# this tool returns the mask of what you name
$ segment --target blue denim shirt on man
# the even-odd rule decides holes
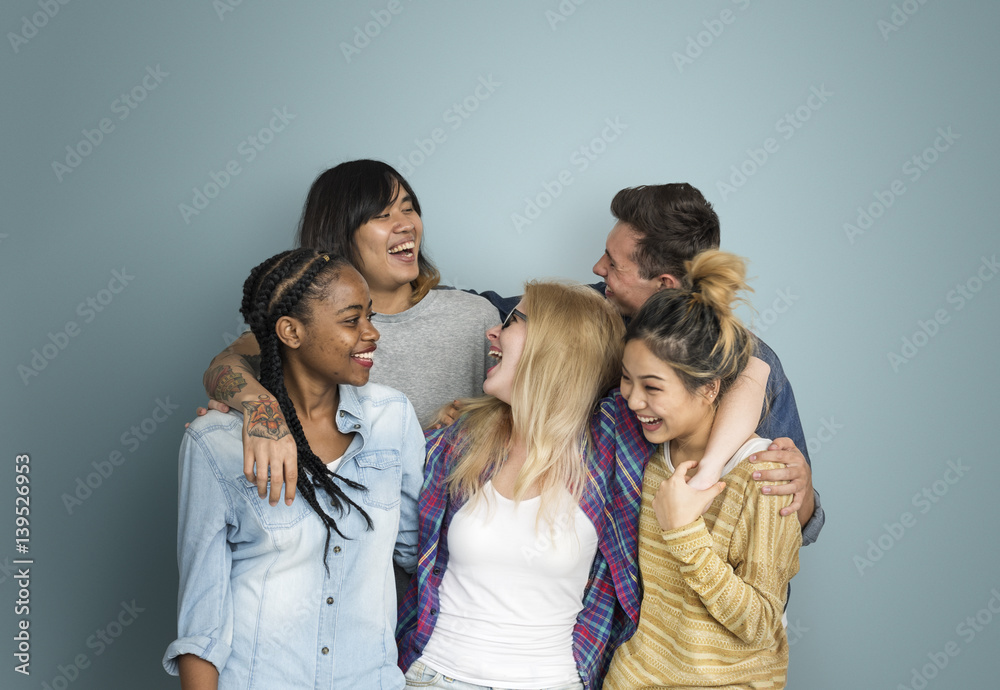
[[[417,542],[417,498],[423,476],[424,436],[412,407],[402,393],[374,383],[360,388],[341,385],[337,424],[341,432],[355,434],[336,472],[367,487],[366,492],[340,487],[370,515],[375,527],[370,531],[356,508],[342,515],[331,512],[347,540],[332,532],[325,569],[323,559],[327,528],[300,494],[291,505],[270,506],[243,475],[242,414],[212,412],[194,421],[185,434],[180,451],[178,551],[180,586],[178,601],[178,638],[169,646],[162,662],[168,673],[178,674],[177,656],[190,653],[212,662],[220,672],[219,688],[300,689],[403,689],[405,681],[395,662],[396,594],[391,559],[408,572],[415,570]],[[332,512],[329,496],[319,489],[320,505]]]

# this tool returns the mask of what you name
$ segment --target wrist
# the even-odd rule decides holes
[[[712,539],[701,516],[684,525],[668,530],[663,530],[661,536],[669,553],[682,562],[690,562],[698,551],[704,548],[712,548]]]
[[[216,398],[236,409],[244,409],[245,403],[254,403],[268,401],[276,402],[275,398],[271,395],[269,391],[259,384],[255,382],[253,382],[231,396],[228,400]]]
[[[804,492],[802,504],[797,511],[797,515],[800,525],[803,526],[811,519],[815,511],[815,493],[811,485]]]

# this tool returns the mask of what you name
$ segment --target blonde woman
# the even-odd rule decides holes
[[[789,580],[799,571],[800,522],[782,517],[779,512],[791,502],[791,496],[766,495],[752,474],[772,467],[772,463],[751,464],[748,458],[767,449],[771,441],[751,435],[724,467],[722,481],[703,491],[689,485],[709,439],[719,405],[753,353],[753,338],[731,310],[738,292],[745,289],[743,260],[713,249],[696,256],[687,266],[691,288],[662,290],[647,301],[627,327],[621,390],[647,441],[659,445],[643,473],[638,558],[643,590],[637,632],[616,650],[604,686],[610,690],[641,688],[785,688],[789,644],[781,621]]]
[[[614,530],[604,511],[613,486],[613,453],[606,452],[607,430],[613,422],[614,402],[600,396],[619,380],[624,325],[612,306],[588,286],[529,282],[523,298],[502,325],[486,331],[497,364],[489,370],[482,390],[488,395],[469,404],[457,424],[427,434],[428,455],[419,507],[419,569],[400,611],[399,649],[408,687],[486,688],[597,688],[612,634],[610,619],[615,606]]]

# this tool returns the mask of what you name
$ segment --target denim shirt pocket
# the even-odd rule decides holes
[[[398,450],[381,449],[359,453],[354,459],[358,467],[358,475],[360,483],[366,487],[366,491],[362,492],[363,501],[367,506],[388,510],[395,508],[401,503],[401,467],[399,454]]]
[[[247,481],[245,477],[241,476],[234,480],[239,487],[243,496],[256,514],[262,526],[268,530],[282,530],[294,527],[304,519],[314,512],[302,497],[297,494],[291,506],[284,505],[284,490],[277,505],[271,507],[267,497],[259,498],[257,485]],[[270,491],[270,482],[267,489]]]

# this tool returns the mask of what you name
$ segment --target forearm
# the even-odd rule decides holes
[[[262,395],[271,396],[269,392],[259,382],[259,348],[252,334],[247,333],[243,335],[213,359],[209,369],[204,373],[203,381],[206,391],[210,398],[223,402],[233,407],[240,408],[242,403],[256,401]]]
[[[177,658],[182,690],[218,690],[218,671],[212,663],[192,654],[185,654]]]
[[[760,648],[771,647],[776,630],[780,628],[783,609],[782,593],[788,581],[767,589],[757,589],[737,575],[732,566],[712,550],[713,541],[705,526],[704,519],[700,518],[689,525],[662,533],[669,551],[681,561],[680,571],[685,583],[698,595],[713,618],[748,645]]]
[[[717,469],[717,476],[728,461],[755,431],[758,425],[765,398],[766,384],[770,368],[766,363],[756,357],[752,357],[746,368],[720,402],[702,461],[702,465]]]

